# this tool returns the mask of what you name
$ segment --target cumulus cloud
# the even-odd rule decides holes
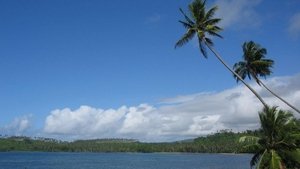
[[[31,119],[32,115],[25,115],[27,116],[17,117],[10,123],[11,124],[6,125],[2,128],[1,129],[3,133],[11,135],[21,135],[23,134],[30,129],[31,125]]]
[[[259,4],[260,4],[261,0],[218,0],[214,3],[219,7],[219,9],[216,14],[217,17],[222,18],[222,20],[220,23],[223,28],[230,27],[238,28],[247,26],[248,27],[255,27],[259,25],[260,23],[260,18],[258,14],[255,10],[254,8]]]
[[[145,141],[169,141],[197,137],[197,136],[210,134],[223,129],[231,129],[235,131],[241,131],[259,128],[258,111],[262,110],[262,105],[258,100],[248,89],[241,85],[235,87],[221,92],[210,92],[187,95],[164,99],[158,106],[143,104],[131,107],[123,106],[118,109],[110,109],[106,110],[98,109],[87,106],[81,106],[78,110],[65,109],[52,111],[46,119],[44,131],[49,134],[57,134],[77,138],[113,138],[111,137],[133,138]],[[296,107],[300,108],[300,74],[288,77],[277,77],[264,81],[268,86]],[[251,83],[255,89],[265,100],[268,104],[279,106],[280,108],[289,110],[289,108],[258,85]]]
[[[290,23],[288,29],[289,33],[294,36],[298,37],[300,34],[300,13],[296,13],[298,14],[293,15],[290,20]]]
[[[119,121],[122,121],[127,112],[127,108],[124,106],[116,110],[112,109],[105,110],[93,108],[88,106],[82,106],[78,109],[72,111],[71,109],[67,108],[60,110],[56,110],[52,111],[46,119],[46,124],[44,130],[46,133],[59,134],[78,136],[82,136],[91,138],[92,137],[114,137],[114,131],[118,130],[120,127]]]

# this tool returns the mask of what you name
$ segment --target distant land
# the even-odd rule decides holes
[[[214,134],[203,137],[199,137],[195,139],[186,140],[171,142],[149,143],[141,142],[137,140],[131,139],[121,139],[117,138],[109,139],[77,140],[71,142],[58,140],[49,138],[44,138],[38,137],[33,138],[24,136],[5,136],[1,135],[0,142],[0,152],[19,151],[28,151],[51,152],[138,152],[143,153],[166,152],[198,153],[250,153],[254,150],[245,149],[243,144],[238,141],[241,136],[249,135],[253,135],[257,136],[260,135],[260,131],[252,131],[248,130],[244,132],[235,133],[231,131],[227,130],[223,130]]]

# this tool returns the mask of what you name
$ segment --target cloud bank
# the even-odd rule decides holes
[[[235,28],[246,27],[255,27],[259,25],[260,23],[260,18],[258,14],[255,10],[254,8],[258,5],[260,4],[261,0],[218,0],[214,3],[219,7],[219,9],[216,14],[217,17],[222,18],[222,20],[220,23],[221,27],[225,28],[230,27],[230,26]]]
[[[143,141],[169,141],[190,138],[210,134],[223,129],[231,129],[235,131],[240,131],[259,128],[258,117],[257,112],[261,110],[262,106],[256,97],[246,88],[240,85],[233,88],[219,92],[213,92],[201,93],[164,99],[156,106],[145,104],[130,107],[124,106],[117,109],[110,109],[106,110],[94,108],[89,106],[82,106],[76,110],[72,110],[68,108],[53,110],[46,119],[45,123],[44,132],[48,134],[60,135],[75,139],[86,138],[134,138]],[[300,74],[288,77],[277,77],[264,81],[268,86],[296,107],[300,108]],[[269,105],[276,105],[283,109],[290,109],[262,88],[254,84],[251,84],[256,90],[265,100]]]

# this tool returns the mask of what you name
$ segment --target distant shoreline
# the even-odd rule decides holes
[[[235,156],[245,155],[249,155],[252,153],[198,153],[180,152],[146,152],[148,153],[142,152],[69,152],[59,151],[55,152],[37,151],[0,151],[0,153],[51,153],[74,154],[167,154],[165,155],[171,154],[169,155],[175,154],[173,155],[180,154],[184,154],[189,155],[187,154],[194,155],[212,155],[216,154],[215,155]]]
[[[256,135],[260,134],[256,131],[249,131],[241,133],[235,133],[228,131],[222,131],[224,132],[217,133],[203,137],[199,137],[195,139],[187,141],[168,142],[160,143],[148,143],[140,142],[136,140],[132,139],[104,139],[82,140],[78,140],[70,142],[64,141],[48,138],[40,138],[20,137],[16,136],[10,137],[5,137],[0,138],[0,152],[18,151],[33,152],[86,152],[109,153],[113,152],[122,153],[203,153],[231,155],[243,153],[251,153],[251,150],[247,150],[243,149],[243,145],[238,141],[240,137],[247,135]]]

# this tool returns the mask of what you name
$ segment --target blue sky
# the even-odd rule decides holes
[[[188,120],[197,121],[205,111],[200,103],[194,114],[180,126],[173,126],[170,121],[179,123],[178,119],[189,113],[192,106],[187,106],[180,112],[172,114],[168,112],[180,109],[169,105],[189,105],[191,100],[197,103],[205,102],[204,97],[214,97],[227,91],[235,91],[239,88],[229,72],[210,54],[207,60],[200,55],[196,40],[179,49],[174,50],[174,44],[183,34],[185,30],[177,21],[182,18],[178,7],[185,9],[190,1],[179,0],[175,2],[170,0],[158,1],[133,0],[129,1],[114,0],[108,1],[84,0],[12,0],[8,1],[0,0],[0,102],[1,106],[0,131],[4,134],[17,134],[34,135],[68,138],[117,137],[136,137],[143,140],[168,140],[191,137],[215,131],[224,127],[239,130],[257,127],[255,112],[250,126],[233,125],[229,126],[224,125],[207,131],[197,123],[193,126],[188,126]],[[224,39],[215,39],[215,47],[231,66],[242,57],[241,44],[252,39],[267,49],[269,58],[275,60],[274,72],[268,83],[276,88],[276,82],[286,78],[295,86],[300,86],[299,80],[300,26],[300,2],[296,0],[283,1],[257,0],[250,1],[218,0],[208,2],[208,6],[216,4],[220,7],[217,16],[223,19],[222,23]],[[156,118],[165,118],[168,123],[162,122],[166,133],[151,128]],[[80,123],[84,129],[91,117],[100,117],[93,125],[80,133],[76,127]],[[117,115],[121,118],[108,124],[103,119]],[[205,115],[208,123],[218,119],[216,114]],[[144,128],[137,121],[148,122],[149,126],[140,131],[136,128]],[[285,93],[297,93],[300,88],[289,88]],[[300,97],[285,95],[300,106],[296,99]],[[103,131],[96,127],[103,124],[110,127]],[[83,135],[87,131],[94,130],[90,135]],[[150,118],[149,114],[157,115]],[[61,125],[69,123],[68,127]],[[182,130],[182,134],[175,134]],[[147,137],[141,133],[148,133]],[[64,127],[68,128],[61,132]],[[259,108],[252,111],[257,112]]]

